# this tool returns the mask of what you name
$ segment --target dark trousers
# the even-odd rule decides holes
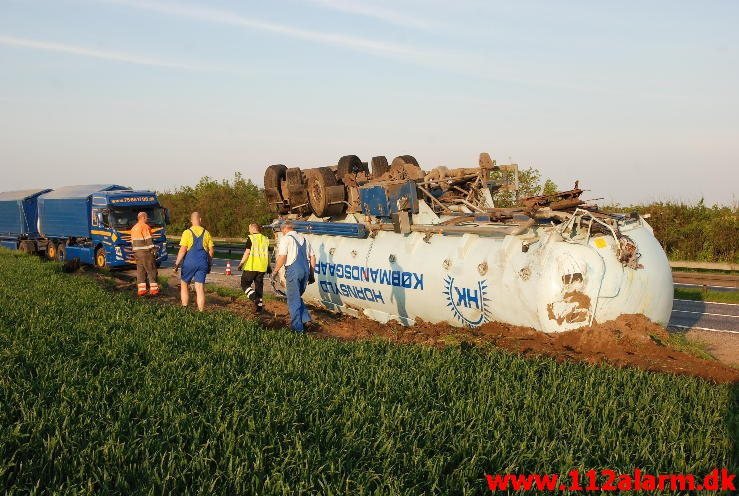
[[[256,303],[257,307],[261,308],[263,304],[263,289],[265,272],[251,271],[243,271],[241,278],[241,288],[250,299]],[[252,284],[255,285],[253,289],[251,288]]]
[[[148,278],[150,289],[153,287],[158,287],[158,281],[157,279],[158,273],[155,262],[154,252],[148,249],[146,250],[134,250],[134,257],[136,261],[137,282],[139,285],[146,284]]]

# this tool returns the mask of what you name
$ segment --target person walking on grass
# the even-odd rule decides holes
[[[194,280],[197,307],[199,311],[203,311],[205,306],[205,292],[204,287],[207,273],[210,273],[214,251],[214,245],[210,233],[201,226],[201,215],[197,212],[193,212],[190,219],[191,227],[183,232],[180,243],[180,248],[174,268],[176,274],[181,268],[180,285],[181,303],[183,307],[187,307],[189,303],[189,284]]]
[[[269,239],[261,233],[258,225],[252,222],[249,226],[249,235],[246,242],[246,247],[238,267],[242,271],[241,282],[241,287],[247,297],[255,303],[256,311],[259,313],[263,311],[263,291],[264,277],[269,268]]]
[[[147,279],[148,277],[149,294],[154,295],[159,294],[158,278],[158,274],[155,260],[156,256],[156,248],[153,242],[152,230],[148,224],[148,214],[142,211],[137,214],[138,221],[132,228],[130,232],[133,253],[136,264],[137,282],[137,292],[138,296],[144,296],[147,292]]]
[[[282,236],[278,245],[276,263],[273,271],[276,275],[284,265],[285,269],[286,290],[288,306],[291,322],[291,329],[296,332],[305,332],[305,325],[312,320],[303,301],[302,296],[308,284],[313,282],[313,276],[316,260],[309,241],[303,236],[295,231],[293,222],[288,220],[281,224]]]

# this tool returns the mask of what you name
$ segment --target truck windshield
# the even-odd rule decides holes
[[[111,227],[118,229],[131,229],[137,222],[137,217],[139,212],[143,211],[148,214],[148,224],[157,227],[164,227],[164,210],[160,207],[147,207],[145,208],[115,209],[110,211],[108,217]]]

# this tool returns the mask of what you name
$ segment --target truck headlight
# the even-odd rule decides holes
[[[116,246],[115,249],[116,256],[119,258],[122,258],[123,256],[121,248],[122,247]]]

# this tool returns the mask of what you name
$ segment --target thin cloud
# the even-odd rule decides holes
[[[279,35],[307,41],[337,46],[388,58],[405,60],[415,64],[440,70],[492,80],[501,81],[527,86],[552,87],[568,90],[604,93],[602,91],[578,82],[573,83],[570,77],[559,81],[535,67],[522,72],[519,68],[508,61],[495,60],[468,52],[452,52],[441,50],[425,50],[408,45],[392,43],[347,35],[310,30],[244,16],[234,12],[199,6],[153,0],[96,0],[101,2],[156,12],[166,15],[272,33]]]
[[[264,31],[313,42],[317,42],[339,46],[385,56],[406,57],[419,57],[429,55],[409,46],[346,35],[309,30],[240,15],[236,13],[212,8],[163,2],[135,0],[106,0],[110,3],[203,21],[231,25],[244,28]]]
[[[192,65],[131,54],[110,51],[52,42],[27,39],[9,36],[4,36],[0,35],[0,44],[4,45],[28,48],[47,51],[66,53],[83,56],[148,66],[190,70],[201,70],[203,69]]]
[[[396,25],[423,29],[427,29],[431,27],[431,23],[427,20],[422,18],[409,16],[394,10],[388,9],[381,6],[362,3],[355,0],[309,0],[310,2],[332,9],[344,12],[378,19]]]

